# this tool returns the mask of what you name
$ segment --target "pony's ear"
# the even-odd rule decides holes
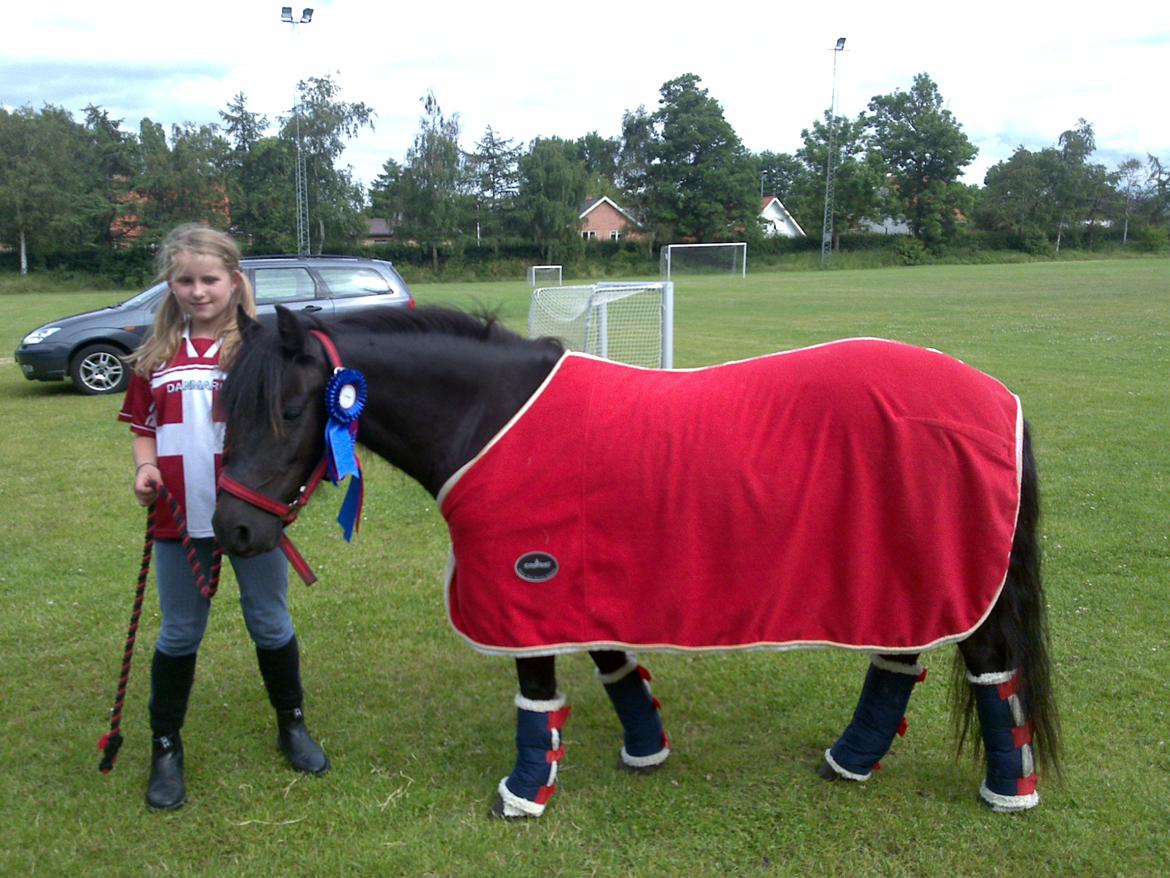
[[[242,306],[237,306],[236,316],[237,320],[237,327],[241,338],[246,338],[258,329],[260,325],[258,321],[249,316]]]
[[[277,305],[275,309],[277,318],[277,326],[282,348],[288,355],[296,355],[301,353],[305,350],[307,342],[304,328],[294,313],[283,306]]]

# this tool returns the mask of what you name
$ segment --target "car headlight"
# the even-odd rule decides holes
[[[48,326],[37,329],[25,336],[23,340],[23,344],[28,345],[38,344],[60,330],[60,326]]]

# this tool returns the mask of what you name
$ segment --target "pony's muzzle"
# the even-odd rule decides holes
[[[277,547],[283,532],[283,523],[276,516],[254,509],[235,499],[221,496],[212,519],[213,530],[218,541],[229,554],[241,557],[249,557],[269,551]]]

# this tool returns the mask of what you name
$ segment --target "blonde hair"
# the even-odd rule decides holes
[[[241,253],[235,241],[228,233],[199,224],[192,223],[178,226],[163,241],[155,259],[158,280],[169,281],[176,268],[178,256],[182,253],[219,258],[230,273],[240,273],[240,282],[234,285],[228,313],[229,317],[221,335],[220,365],[224,370],[228,368],[240,344],[239,332],[235,316],[237,307],[242,307],[249,317],[255,317],[256,309],[252,287],[240,265]],[[147,377],[173,357],[181,343],[185,326],[185,318],[174,297],[168,292],[157,309],[152,329],[143,345],[129,358],[138,374]]]

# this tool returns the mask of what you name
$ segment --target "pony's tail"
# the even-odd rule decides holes
[[[1004,670],[1016,669],[1021,685],[1020,694],[1028,710],[1033,726],[1034,751],[1037,765],[1059,778],[1061,770],[1062,744],[1059,718],[1052,688],[1046,606],[1042,580],[1038,527],[1040,515],[1039,486],[1029,427],[1026,421],[1023,426],[1020,506],[1006,581],[997,605],[984,624],[995,627],[993,634],[1004,654]],[[961,751],[975,718],[975,701],[972,689],[966,682],[966,668],[961,651],[957,651],[953,679],[952,717],[957,733],[957,752]],[[976,758],[982,749],[980,735],[970,735]]]

